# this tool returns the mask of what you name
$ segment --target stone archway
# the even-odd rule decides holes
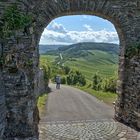
[[[139,51],[140,31],[139,22],[140,24],[140,4],[139,0],[132,1],[128,0],[120,1],[122,0],[52,0],[34,0],[26,1],[8,0],[5,2],[0,2],[0,15],[4,14],[4,9],[11,5],[16,3],[21,11],[32,16],[32,22],[23,30],[15,31],[19,39],[17,41],[12,37],[7,39],[4,47],[3,54],[5,61],[3,65],[3,70],[1,67],[0,76],[1,80],[0,81],[0,105],[0,121],[2,122],[0,126],[0,137],[3,137],[3,135],[7,138],[21,138],[38,137],[37,129],[38,121],[38,113],[36,105],[37,100],[38,88],[37,84],[38,82],[38,67],[39,59],[38,46],[41,35],[44,29],[49,23],[53,19],[60,16],[67,15],[84,14],[95,15],[107,19],[113,23],[118,33],[120,40],[119,74],[118,87],[117,94],[118,92],[118,99],[116,103],[115,112],[115,118],[128,124],[136,128],[140,128],[140,61],[139,57],[140,55]]]

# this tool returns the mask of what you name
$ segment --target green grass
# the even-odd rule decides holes
[[[38,103],[37,104],[40,114],[42,114],[45,108],[45,107],[47,100],[48,95],[49,94],[45,93],[38,98]]]
[[[74,62],[70,61],[68,61],[64,64],[68,66],[69,66],[74,69],[78,69],[79,70],[85,75],[86,79],[91,80],[92,80],[93,75],[97,72],[102,76],[105,77],[111,77],[113,74],[114,76],[114,74],[117,69],[117,65],[113,64],[115,65],[111,64],[113,65],[109,64],[110,65],[105,64],[101,65],[100,64],[96,64],[89,62],[84,61],[86,60],[77,59],[77,61],[72,61]]]
[[[40,63],[44,64],[42,63],[48,63],[49,64],[53,62],[54,62],[54,61],[57,56],[49,55],[40,55]]]
[[[104,102],[105,103],[109,104],[107,105],[112,105],[112,104],[117,98],[117,94],[116,93],[106,92],[93,90],[92,88],[82,87],[77,87],[80,89],[94,96],[98,99]]]
[[[76,61],[72,61],[66,58],[65,57],[67,56],[63,56],[66,61],[64,63],[65,66],[69,66],[70,68],[80,70],[85,76],[87,80],[92,81],[92,79],[93,75],[97,72],[103,77],[110,77],[114,75],[118,68],[117,62],[118,60],[118,56],[105,52],[97,50],[91,50],[89,55],[84,57],[75,58]],[[55,61],[55,59],[59,56],[49,55],[41,55],[40,58],[40,62],[42,63],[46,63],[50,64]],[[115,63],[112,63],[113,62]]]
[[[97,50],[90,50],[90,54],[87,56],[82,57],[80,56],[77,58],[73,58],[77,61],[73,61],[69,59],[65,58],[66,56],[62,54],[64,58],[64,65],[69,67],[72,68],[76,69],[82,72],[85,77],[87,81],[87,85],[83,87],[76,87],[78,88],[89,93],[90,94],[94,96],[100,100],[110,105],[116,100],[117,96],[117,94],[109,92],[97,91],[93,90],[91,87],[92,83],[92,79],[93,75],[97,72],[103,77],[109,77],[114,76],[116,71],[118,70],[118,66],[117,64],[118,60],[118,56],[110,53]],[[55,57],[56,58],[59,56],[49,55],[41,55],[41,62],[44,63],[45,63],[46,60],[49,63],[51,63],[55,61]],[[91,86],[88,86],[89,85]]]
[[[110,77],[114,75],[118,68],[117,62],[117,58],[118,59],[116,55],[115,56],[106,52],[105,52],[94,50],[95,51],[90,51],[95,55],[88,55],[88,57],[83,57],[85,58],[79,57],[81,58],[76,58],[76,61],[71,61],[69,60],[65,62],[65,66],[66,65],[72,68],[80,70],[85,76],[88,80],[92,81],[92,78],[95,73],[98,72],[101,76],[106,77]],[[115,61],[113,64],[111,61],[111,60]]]

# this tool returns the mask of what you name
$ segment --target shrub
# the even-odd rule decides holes
[[[107,78],[101,78],[101,77],[97,72],[93,77],[93,87],[91,87],[95,90],[102,90],[106,92],[116,92],[117,77],[118,76],[115,76]]]
[[[82,86],[86,85],[86,79],[85,78],[81,72],[77,70],[76,71],[72,70],[73,71],[70,71],[69,75],[67,77],[67,84],[70,85],[78,85]]]
[[[2,19],[0,23],[0,48],[3,48],[0,51],[1,51],[0,58],[0,68],[2,68],[4,64],[4,60],[5,60],[3,53],[4,47],[7,42],[6,38],[12,36],[14,36],[14,37],[18,43],[18,37],[15,36],[16,34],[16,30],[24,29],[24,31],[26,27],[30,24],[31,24],[32,20],[31,16],[26,13],[26,14],[20,11],[20,10],[16,4],[12,4],[12,5],[7,7],[4,12],[3,16],[0,18]]]
[[[69,74],[70,70],[70,67],[67,66],[63,67],[63,68],[66,75]]]
[[[102,80],[101,76],[97,73],[95,75],[94,73],[93,80],[93,87],[91,87],[95,90],[101,90],[101,84]]]
[[[115,76],[113,77],[103,79],[101,86],[103,91],[109,92],[108,91],[112,92],[116,92],[117,76],[116,78]]]
[[[66,84],[66,77],[62,77],[61,80],[61,84]]]
[[[41,68],[43,68],[44,74],[44,79],[47,84],[49,83],[49,80],[51,76],[51,69],[48,65],[44,64],[43,65],[42,63]]]

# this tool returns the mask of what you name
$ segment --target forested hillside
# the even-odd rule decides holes
[[[112,93],[114,93],[116,89],[116,85],[118,66],[118,60],[119,46],[115,44],[101,43],[79,43],[74,45],[59,47],[54,50],[49,50],[43,55],[41,55],[41,59],[40,59],[42,64],[46,64],[50,69],[50,77],[54,82],[54,77],[57,75],[61,75],[63,85],[64,84],[65,84],[77,86],[82,89],[86,91],[100,99],[108,103],[112,103],[116,98],[117,95]]]
[[[79,43],[74,45],[59,47],[58,49],[49,51],[46,52],[45,55],[54,56],[55,56],[54,62],[53,64],[55,65],[68,66],[75,69],[80,69],[80,70],[85,76],[88,80],[91,80],[93,75],[97,72],[98,72],[103,76],[107,77],[108,76],[112,76],[117,69],[118,59],[119,46],[115,44],[103,43]]]

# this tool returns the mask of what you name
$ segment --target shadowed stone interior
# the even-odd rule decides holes
[[[120,41],[119,69],[119,76],[117,94],[118,92],[118,98],[116,102],[115,111],[115,118],[128,124],[136,128],[140,129],[140,56],[136,55],[132,57],[127,57],[127,49],[135,43],[139,43],[140,39],[140,0],[72,0],[0,0],[0,22],[2,21],[1,17],[8,6],[16,3],[21,11],[32,16],[32,23],[22,30],[15,31],[18,38],[18,42],[14,37],[8,38],[4,46],[4,50],[2,50],[2,46],[0,44],[0,55],[3,55],[5,62],[0,68],[0,135],[1,139],[12,140],[16,138],[20,140],[23,139],[38,139],[38,127],[39,115],[37,107],[37,100],[39,88],[39,55],[38,46],[41,35],[45,27],[54,19],[61,16],[68,15],[78,15],[82,14],[95,15],[108,20],[113,23],[118,33]],[[0,42],[2,41],[0,38]]]

